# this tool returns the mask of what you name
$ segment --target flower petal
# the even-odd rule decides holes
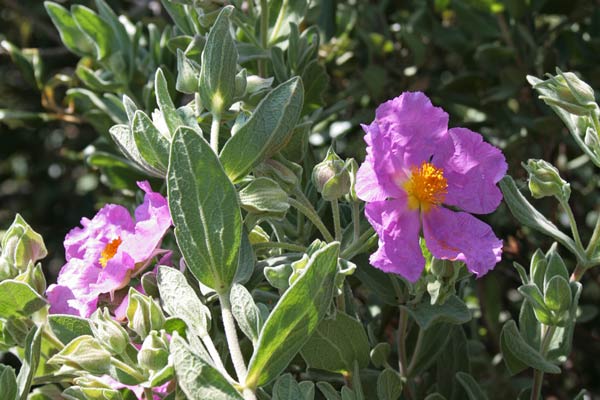
[[[70,306],[68,301],[75,298],[73,293],[68,287],[60,285],[55,284],[51,284],[47,289],[46,294],[48,300],[50,304],[50,308],[49,312],[52,314],[66,314],[79,316],[80,314],[79,310]]]
[[[432,160],[433,164],[438,165],[451,155],[453,150],[452,139],[447,135],[448,115],[442,108],[432,106],[430,99],[422,92],[405,92],[400,96],[381,104],[376,111],[376,121],[382,134],[391,138],[390,147],[384,150],[402,157],[402,164],[407,169],[420,166],[422,162]]]
[[[450,205],[456,206],[468,212],[482,214],[493,212],[498,206],[502,198],[502,194],[496,184],[506,174],[507,166],[504,156],[499,149],[485,142],[480,134],[464,128],[453,128],[449,132],[454,142],[454,153],[444,166],[444,175],[448,182],[448,191],[444,203]]]
[[[501,258],[502,248],[502,241],[495,236],[490,226],[467,213],[451,211],[442,207],[436,207],[423,215],[423,229],[427,247],[436,258],[462,261],[466,263],[468,269],[478,277],[482,276],[492,269]]]
[[[365,208],[367,218],[379,236],[379,249],[369,258],[372,265],[386,272],[391,272],[402,276],[411,282],[415,282],[420,276],[425,264],[419,242],[420,221],[418,212],[409,210],[405,199],[400,199],[368,203]]]

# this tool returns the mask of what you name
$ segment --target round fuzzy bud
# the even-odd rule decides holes
[[[530,159],[524,167],[529,173],[529,188],[531,193],[534,198],[541,198],[549,196],[554,196],[561,201],[566,201],[569,199],[571,191],[569,183],[568,183],[560,177],[558,170],[551,164],[543,160]]]
[[[148,370],[157,371],[161,369],[167,365],[169,353],[167,343],[156,331],[152,331],[145,339],[139,352],[138,351],[137,359],[140,366]]]
[[[338,199],[349,193],[351,188],[351,178],[349,170],[349,164],[340,159],[338,155],[330,148],[325,159],[314,167],[312,174],[312,180],[317,190],[325,200],[333,201]]]

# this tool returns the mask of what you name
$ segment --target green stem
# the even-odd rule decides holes
[[[146,377],[138,371],[132,367],[118,359],[113,357],[111,357],[111,363],[117,368],[121,370],[129,375],[134,378],[140,381],[145,381]]]
[[[397,347],[399,368],[399,372],[404,381],[404,390],[405,398],[409,400],[413,399],[408,379],[408,366],[406,346],[406,341],[408,322],[408,312],[404,308],[400,307],[399,322],[397,334]]]
[[[580,236],[575,218],[571,208],[568,202],[569,201],[561,200],[559,202],[563,209],[567,214],[569,221],[572,233],[577,246],[581,251],[581,253],[584,253],[584,248]]]
[[[585,251],[586,254],[588,258],[591,258],[596,249],[597,248],[600,237],[600,214],[597,219],[596,224],[591,237],[588,243],[588,245]]]
[[[154,396],[153,393],[152,388],[144,388],[144,395],[146,400],[153,400]]]
[[[534,371],[534,380],[531,392],[531,400],[537,400],[540,398],[543,381],[544,372],[536,369]],[[544,330],[544,334],[542,342],[540,346],[540,351],[541,355],[545,357],[547,351],[555,331],[557,327],[551,326],[542,325],[542,329]]]
[[[579,282],[586,270],[586,268],[582,266],[582,265],[578,263],[570,278],[570,281],[575,282]]]
[[[353,231],[353,239],[352,244],[356,243],[359,239],[360,233],[360,206],[358,202],[352,202],[352,209]]]
[[[331,205],[334,225],[335,239],[337,241],[341,242],[342,238],[342,231],[340,219],[340,215],[339,204],[337,199],[336,199],[332,201],[331,200]]]
[[[44,338],[54,345],[60,350],[64,349],[64,344],[50,331],[49,330],[47,325],[46,324],[42,330],[42,334]]]
[[[422,347],[423,340],[424,334],[424,330],[419,328],[419,332],[417,337],[417,341],[415,345],[410,364],[408,368],[408,375],[410,376],[414,369],[416,364],[417,359]]]
[[[219,152],[219,142],[220,120],[220,116],[213,115],[212,124],[211,122],[210,143],[211,147],[218,156]]]
[[[283,0],[281,4],[279,14],[273,29],[271,36],[268,41],[271,45],[275,39],[276,38],[283,23],[285,16],[286,12],[286,8],[288,7],[289,0]]]
[[[201,339],[213,361],[217,369],[228,380],[233,381],[233,380],[227,371],[217,350],[213,342],[211,337],[208,335],[204,335]]]
[[[219,299],[221,304],[221,308],[223,324],[232,362],[240,385],[244,388],[243,392],[245,400],[255,400],[256,398],[253,390],[245,387],[247,373],[247,369],[241,350],[238,338],[233,315],[231,309],[231,305],[229,297],[230,293],[228,289],[225,293],[219,293]]]
[[[314,209],[310,203],[305,204],[305,203],[290,197],[288,200],[290,205],[295,208],[306,216],[321,233],[324,239],[328,242],[334,241],[334,238],[325,226],[322,221],[315,209]]]
[[[278,248],[291,251],[298,252],[305,252],[306,248],[303,246],[291,243],[281,242],[264,242],[260,243],[256,243],[252,245],[254,249],[261,249],[268,248],[266,249],[274,248]]]
[[[372,228],[370,228],[365,232],[363,233],[357,242],[352,244],[342,251],[340,257],[345,259],[350,260],[356,255],[366,251],[372,247],[376,243],[378,238],[377,234],[373,232]]]
[[[268,0],[260,0],[261,7],[260,14],[260,32],[261,46],[263,50],[268,50],[268,35],[269,17]],[[258,62],[258,67],[260,77],[265,77],[267,72],[267,60],[261,58]]]

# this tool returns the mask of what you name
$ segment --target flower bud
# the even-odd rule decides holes
[[[317,190],[325,200],[331,201],[336,200],[349,193],[351,186],[351,179],[349,171],[349,164],[345,162],[330,148],[325,159],[314,167],[312,175],[312,180]]]
[[[106,373],[110,370],[111,357],[110,353],[101,346],[96,339],[88,335],[82,335],[71,341],[65,348],[48,360],[48,364],[61,365],[65,365],[80,370],[84,370],[94,374],[101,375]]]
[[[150,297],[143,295],[133,288],[130,288],[129,295],[129,304],[126,313],[128,320],[128,327],[137,333],[140,337],[144,338],[153,330],[159,330],[164,326],[165,318],[158,304]]]
[[[357,202],[361,200],[357,196],[355,188],[356,182],[356,177],[359,167],[359,166],[356,160],[352,158],[347,161],[349,168],[348,168],[350,176],[351,182],[350,189],[348,193],[347,193],[345,197],[348,202]]]
[[[26,269],[22,273],[15,277],[15,280],[28,284],[30,286],[40,294],[44,294],[46,290],[46,280],[40,263],[34,266],[33,262],[30,261]]]
[[[70,399],[103,400],[108,399],[118,400],[122,399],[121,393],[117,390],[110,387],[110,386],[90,375],[85,376],[74,379],[75,386],[71,386],[63,392],[64,396]]]
[[[91,316],[91,328],[94,336],[103,347],[112,353],[118,355],[123,353],[130,340],[127,331],[117,322],[111,318],[107,308],[103,308],[103,310],[97,309]]]
[[[157,371],[167,366],[169,353],[166,338],[160,337],[157,331],[152,331],[145,339],[139,352],[138,351],[137,359],[140,366],[148,370]]]
[[[586,83],[579,78],[572,72],[563,72],[557,69],[557,74],[544,81],[539,81],[534,84],[534,88],[538,89],[543,95],[539,97],[550,105],[562,108],[568,112],[577,115],[587,115],[592,111],[597,108],[593,89]]]
[[[21,216],[17,214],[13,222],[2,238],[1,246],[2,248],[2,256],[9,265],[20,270],[24,270],[30,262],[34,262],[45,257],[47,253],[44,242],[41,236],[31,228]]]
[[[557,169],[551,164],[543,160],[530,159],[524,167],[529,172],[529,188],[531,193],[534,198],[542,198],[548,196],[554,196],[560,201],[568,201],[571,192],[570,188],[570,184],[561,178]]]

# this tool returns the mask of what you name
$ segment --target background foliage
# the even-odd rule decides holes
[[[519,163],[529,158],[543,158],[554,163],[573,188],[571,203],[584,240],[588,239],[600,206],[597,196],[589,195],[598,189],[599,178],[590,162],[581,157],[573,140],[555,115],[537,97],[525,80],[527,74],[539,76],[556,68],[578,72],[593,88],[600,88],[600,1],[522,0],[351,1],[313,0],[302,25],[319,25],[321,38],[319,57],[330,79],[322,98],[328,108],[309,136],[313,151],[308,156],[320,161],[333,140],[338,154],[363,160],[364,152],[363,132],[358,124],[372,121],[375,105],[406,90],[422,90],[451,114],[451,126],[465,126],[482,133],[486,139],[502,148],[510,165],[509,173],[517,178],[527,176]],[[90,106],[76,96],[66,96],[67,88],[86,87],[77,71],[79,58],[65,49],[41,2],[34,0],[5,0],[1,12],[0,107],[0,226],[8,227],[15,213],[20,211],[28,222],[45,237],[51,259],[46,268],[50,281],[63,263],[62,237],[84,216],[89,216],[107,200],[133,203],[131,196],[135,176],[124,174],[115,160],[101,154],[118,154],[107,132],[111,122],[89,112]],[[472,351],[472,363],[479,365],[477,380],[496,398],[512,398],[516,389],[508,386],[503,364],[498,362],[498,338],[503,321],[517,314],[521,298],[515,289],[520,282],[511,261],[526,265],[536,247],[549,248],[549,240],[519,225],[504,206],[487,219],[505,241],[504,259],[495,271],[466,289],[470,306],[477,310],[468,335],[480,339],[483,346]],[[571,399],[582,387],[600,394],[598,357],[600,353],[600,322],[595,305],[600,302],[600,272],[593,268],[586,276],[581,302],[584,312],[575,331],[574,348],[561,376],[549,376],[545,394]],[[117,13],[127,15],[130,20],[154,24],[159,33],[172,21],[159,2],[142,0],[108,2]],[[159,54],[147,71],[137,71],[127,90],[142,99],[144,86],[156,67],[175,70],[175,53]],[[539,200],[534,204],[568,228],[568,221],[552,201]],[[389,307],[389,324],[397,324]],[[361,294],[358,282],[353,280],[358,298]],[[76,1],[93,8],[93,2]],[[575,260],[565,260],[571,269]],[[75,2],[62,2],[67,8]]]

